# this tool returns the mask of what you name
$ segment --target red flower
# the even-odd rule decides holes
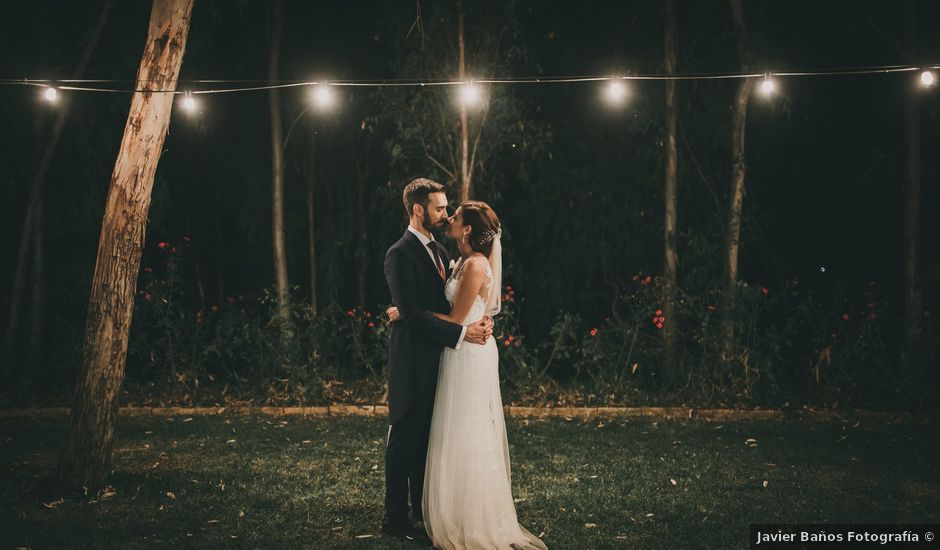
[[[639,275],[634,275],[632,278],[633,281],[638,281],[639,279]]]
[[[842,316],[842,318],[845,322],[846,321],[849,319],[849,315],[846,313],[845,312]]]
[[[520,347],[521,345],[520,341],[516,340],[518,341],[515,341],[515,345],[516,347]]]
[[[167,244],[169,243],[163,242],[159,242],[158,245],[158,247],[162,249],[170,245]]]
[[[213,312],[218,312],[219,310],[219,309],[218,305],[213,305],[211,308]]]
[[[657,316],[663,315],[661,314],[663,313],[661,309],[657,309],[655,313]]]
[[[504,346],[510,346],[511,343],[508,339],[504,341]]]
[[[176,247],[172,247],[171,250],[172,253],[175,253],[177,251]]]
[[[369,328],[373,328],[375,326],[374,322],[370,322],[372,321],[368,322],[368,326]]]
[[[663,325],[662,323],[657,323],[656,325],[658,329],[662,329]]]
[[[152,296],[150,292],[148,291],[144,293],[144,299],[147,301],[151,301]]]
[[[354,314],[352,310],[348,310],[346,313],[346,316],[350,318],[354,316]]]
[[[371,312],[366,312],[366,316],[367,318],[371,318],[372,316]]]
[[[761,290],[762,294],[767,295],[768,295],[769,291],[768,288],[764,287]]]
[[[508,339],[510,342],[514,341],[514,336],[509,334]]]
[[[148,273],[152,272],[152,268],[150,267],[145,267],[144,266],[143,271]]]
[[[715,311],[715,309],[716,309],[714,305],[708,305],[707,308],[710,311]]]
[[[590,335],[593,337],[597,335],[598,333],[598,329],[596,328],[592,328],[590,332]]]

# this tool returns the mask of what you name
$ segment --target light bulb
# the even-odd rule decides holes
[[[775,84],[773,80],[767,75],[761,83],[760,88],[761,92],[765,95],[769,95],[774,92],[775,88]]]
[[[619,104],[623,102],[627,95],[627,86],[620,80],[611,80],[606,87],[605,92],[605,96],[610,103]]]
[[[43,93],[45,99],[50,102],[56,102],[57,100],[58,94],[57,90],[53,87],[47,87]]]
[[[480,101],[481,93],[480,88],[471,81],[468,81],[462,85],[459,94],[460,102],[465,106],[474,105]]]
[[[191,113],[195,111],[197,105],[195,100],[192,96],[190,92],[187,92],[182,101],[182,106],[184,110]]]
[[[928,87],[932,86],[935,82],[935,76],[933,72],[928,70],[924,70],[920,75],[920,79],[921,83],[924,87]]]
[[[332,92],[327,84],[318,84],[314,89],[312,95],[314,103],[320,108],[327,108],[331,106],[334,98]]]

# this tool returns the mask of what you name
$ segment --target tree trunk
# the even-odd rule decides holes
[[[666,118],[665,153],[665,188],[664,283],[665,298],[663,308],[663,313],[666,320],[663,327],[665,355],[662,381],[670,381],[675,374],[677,369],[677,358],[676,341],[678,328],[676,311],[678,254],[676,242],[677,220],[677,150],[676,130],[677,124],[676,91],[677,81],[667,79],[666,84],[665,113]],[[665,70],[667,74],[674,74],[676,67],[678,43],[674,0],[665,0],[664,13],[665,30],[664,34]]]
[[[283,209],[283,140],[282,123],[278,89],[273,89],[268,92],[271,121],[272,165],[272,213],[273,255],[278,308],[278,323],[280,328],[282,344],[286,344],[290,339],[289,296]],[[275,0],[269,63],[269,79],[273,82],[278,79],[282,16],[282,4],[280,0]]]
[[[5,341],[8,352],[15,341],[19,320],[20,306],[25,286],[26,262],[33,234],[40,231],[36,218],[43,199],[43,189],[48,171],[68,115],[67,104],[62,104],[58,113],[49,140],[46,145],[38,168],[31,186],[18,252]],[[102,8],[93,31],[84,48],[78,64],[72,76],[73,79],[81,79],[85,71],[98,42],[114,0],[108,0]]]
[[[43,246],[43,202],[40,200],[35,212],[35,226],[33,231],[32,276],[31,321],[31,326],[29,344],[29,354],[31,370],[35,373],[45,373],[43,357],[43,349],[44,291]]]
[[[904,113],[905,150],[904,201],[904,321],[905,350],[911,374],[920,374],[925,364],[926,351],[923,330],[923,281],[921,255],[921,157],[920,92],[914,84],[909,84]],[[908,63],[917,63],[917,22],[916,1],[906,0],[904,54]]]
[[[305,168],[306,192],[306,202],[308,233],[309,265],[309,278],[312,314],[316,315],[318,307],[317,300],[316,280],[317,268],[316,258],[315,221],[315,210],[314,206],[316,175],[315,174],[315,155],[316,131],[311,131],[311,142],[308,162]]]
[[[743,200],[745,193],[746,161],[745,152],[745,142],[747,109],[754,83],[752,77],[740,80],[733,109],[731,154],[732,176],[725,248],[724,284],[721,303],[722,321],[722,348],[721,357],[723,361],[730,361],[735,352],[734,346],[735,330],[734,316]],[[730,0],[733,16],[740,61],[743,69],[748,69],[750,64],[750,51],[741,0]]]
[[[67,445],[60,463],[60,476],[67,487],[85,487],[89,494],[96,492],[106,484],[111,460],[114,425],[118,408],[118,397],[123,380],[129,331],[154,177],[168,127],[174,98],[172,93],[150,92],[146,90],[175,90],[187,40],[193,2],[189,0],[153,0],[148,36],[137,77],[137,86],[144,91],[134,93],[127,122],[111,180],[98,248],[84,335],[82,366],[71,410]]]
[[[358,223],[359,243],[357,247],[358,252],[357,287],[357,297],[356,301],[359,308],[364,308],[366,303],[366,286],[369,263],[368,244],[368,215],[366,201],[366,184],[368,175],[364,169],[362,163],[356,163],[356,216]]]
[[[471,168],[469,164],[469,127],[467,107],[464,101],[460,101],[460,198],[461,202],[468,200],[472,197],[472,191]],[[458,19],[458,81],[466,82],[465,51],[464,16],[464,3],[459,0],[458,5],[459,12]]]

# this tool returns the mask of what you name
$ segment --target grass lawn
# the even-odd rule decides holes
[[[647,419],[607,421],[508,420],[515,494],[520,521],[553,548],[746,548],[749,523],[790,522],[940,522],[940,435],[933,425],[847,423],[659,421]],[[126,417],[118,421],[111,482],[114,493],[90,502],[57,490],[49,477],[65,435],[66,419],[0,419],[0,498],[0,540],[5,548],[217,548],[419,548],[385,536],[378,530],[383,510],[385,419],[350,417],[197,416],[192,418]]]

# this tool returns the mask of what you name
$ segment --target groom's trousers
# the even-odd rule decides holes
[[[397,422],[390,426],[385,457],[386,483],[385,513],[388,521],[394,523],[407,523],[409,487],[412,512],[415,520],[422,521],[422,498],[430,429],[436,386],[436,379],[432,379],[420,393],[404,416]]]

